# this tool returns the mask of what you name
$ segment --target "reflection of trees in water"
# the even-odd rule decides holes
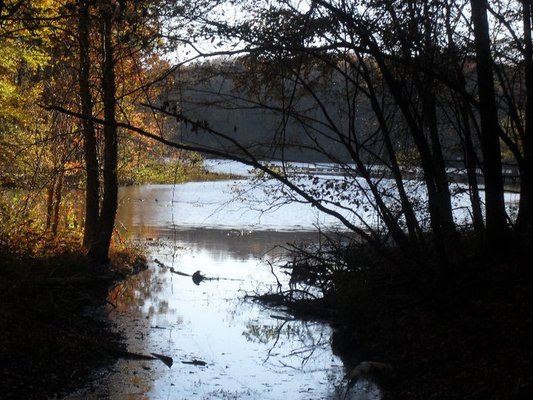
[[[150,315],[156,313],[166,313],[168,310],[168,302],[162,299],[160,300],[157,295],[162,291],[166,277],[165,271],[150,268],[121,282],[111,289],[108,296],[110,302],[115,306],[117,311],[125,313],[136,313],[149,300],[154,304],[148,311]]]
[[[158,314],[165,314],[169,313],[169,305],[168,301],[164,300],[163,300],[154,305],[150,306],[147,313],[149,317]]]
[[[250,342],[258,342],[264,344],[266,344],[280,336],[279,335],[279,327],[272,325],[262,325],[248,324],[246,327],[247,330],[243,332],[243,336]]]
[[[301,369],[315,356],[321,356],[324,351],[329,351],[330,344],[329,337],[329,333],[324,331],[325,327],[323,325],[306,321],[287,320],[280,321],[275,325],[260,325],[251,323],[247,325],[246,330],[243,334],[248,341],[257,342],[264,344],[271,344],[266,356],[264,362],[276,362],[280,365],[297,369]]]
[[[268,252],[275,256],[286,254],[286,249],[278,245],[282,243],[306,243],[318,240],[318,234],[311,232],[288,232],[258,231],[227,229],[196,229],[184,230],[143,225],[133,225],[128,232],[123,233],[124,237],[131,240],[138,239],[142,241],[152,249],[156,246],[160,250],[178,243],[186,247],[180,247],[181,251],[187,248],[194,251],[201,249],[208,252],[214,260],[220,260],[227,259],[228,254],[236,258],[245,260],[251,258],[260,257]]]
[[[323,359],[324,353],[330,353],[330,331],[321,324],[307,321],[291,320],[278,320],[278,324],[263,324],[249,323],[243,333],[247,340],[267,345],[267,349],[263,363],[270,364],[277,369],[281,367],[308,373],[319,372],[326,372],[321,383],[328,387],[329,395],[323,397],[329,399],[343,399],[345,394],[345,387],[346,383],[343,379],[343,368],[335,368],[329,363],[324,363]]]
[[[169,301],[162,295],[168,276],[168,272],[162,269],[150,268],[123,281],[110,290],[108,298],[116,307],[112,311],[126,317],[115,319],[120,329],[127,332],[128,350],[146,355],[151,330],[150,319],[137,319],[139,315],[150,317],[157,315],[169,313]],[[144,364],[138,360],[122,360],[120,366],[121,370],[119,374],[109,374],[108,393],[104,396],[111,398],[138,399],[140,393],[142,398],[154,388],[154,375],[149,364]],[[137,388],[137,393],[127,394],[131,387]]]

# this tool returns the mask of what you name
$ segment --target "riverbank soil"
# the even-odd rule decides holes
[[[351,280],[345,275],[342,288],[327,300],[333,309],[337,304],[336,327],[332,340],[333,349],[352,368],[362,361],[373,361],[390,364],[394,371],[378,371],[370,377],[381,383],[385,393],[385,399],[439,399],[450,400],[533,399],[533,275],[531,269],[531,262],[526,251],[522,256],[515,255],[511,258],[470,260],[465,272],[448,281],[425,287],[412,283],[400,274],[395,275],[384,269],[373,272],[367,282],[362,284],[360,276]]]
[[[14,257],[6,254],[0,254],[0,399],[42,399],[59,397],[86,382],[90,375],[99,367],[112,364],[117,357],[109,348],[121,349],[120,337],[111,331],[108,325],[91,314],[103,306],[110,286],[123,275],[105,268],[98,270],[79,254],[63,255],[47,260]]]

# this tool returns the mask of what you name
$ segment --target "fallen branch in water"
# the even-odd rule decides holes
[[[153,356],[161,361],[170,368],[173,364],[173,360],[171,357],[163,355],[156,353],[149,353]]]
[[[327,304],[327,300],[323,298],[319,298],[312,295],[308,298],[293,298],[294,291],[286,291],[279,293],[253,294],[246,294],[244,298],[256,301],[268,307],[272,307],[276,308],[281,307],[285,307],[287,312],[298,318],[302,318],[308,316],[313,316],[322,320],[328,320],[331,316],[331,307]],[[283,319],[275,316],[271,315],[272,318]],[[303,294],[309,294],[307,293],[302,291]]]
[[[157,259],[154,259],[154,263],[156,263],[160,268],[164,268],[168,270],[172,273],[178,275],[187,277],[191,277],[194,284],[199,285],[203,281],[217,281],[221,280],[230,281],[237,281],[241,282],[245,280],[240,279],[213,277],[208,277],[202,274],[199,270],[191,275],[175,269],[166,265]]]
[[[182,361],[182,364],[187,364],[197,366],[206,366],[207,364],[207,362],[200,360],[194,359],[190,361]]]
[[[192,275],[176,270],[172,267],[167,266],[157,259],[154,259],[154,263],[155,263],[161,268],[165,268],[169,270],[170,272],[181,276],[192,277]]]
[[[293,317],[290,317],[274,315],[270,315],[271,318],[284,321],[294,321],[297,320]]]

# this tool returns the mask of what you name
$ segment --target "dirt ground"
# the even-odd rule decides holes
[[[46,262],[28,259],[22,260],[0,255],[0,398],[5,399],[37,399],[58,398],[86,382],[97,368],[112,364],[118,355],[113,351],[122,349],[119,336],[111,331],[109,326],[94,316],[94,312],[104,307],[109,287],[123,275],[104,269],[95,273],[94,266],[81,262],[76,257]]]

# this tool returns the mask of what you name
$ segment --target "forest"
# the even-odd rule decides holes
[[[202,169],[203,158],[230,159],[255,168],[255,182],[276,181],[270,194],[276,203],[303,202],[338,220],[351,239],[341,241],[329,240],[323,249],[296,249],[289,267],[303,290],[310,284],[322,293],[317,302],[295,297],[293,289],[263,297],[293,309],[294,313],[335,320],[349,359],[351,342],[370,341],[369,355],[392,354],[397,373],[383,384],[389,398],[525,398],[533,392],[533,382],[526,372],[533,344],[529,338],[533,287],[529,250],[533,237],[533,4],[526,0],[349,0],[270,1],[168,0],[0,0],[0,262],[5,304],[0,310],[3,329],[10,321],[20,297],[35,297],[15,285],[32,274],[46,282],[48,274],[59,269],[67,281],[83,270],[98,298],[104,286],[143,264],[142,251],[123,241],[115,228],[119,186],[221,178]],[[335,164],[337,176],[321,176],[295,166],[294,161],[317,161]],[[5,329],[0,358],[13,365],[16,328]],[[2,390],[20,380],[15,373],[2,376]],[[361,204],[368,204],[375,218],[370,223]],[[447,348],[433,355],[430,350],[438,343]],[[452,380],[452,369],[469,369]]]

